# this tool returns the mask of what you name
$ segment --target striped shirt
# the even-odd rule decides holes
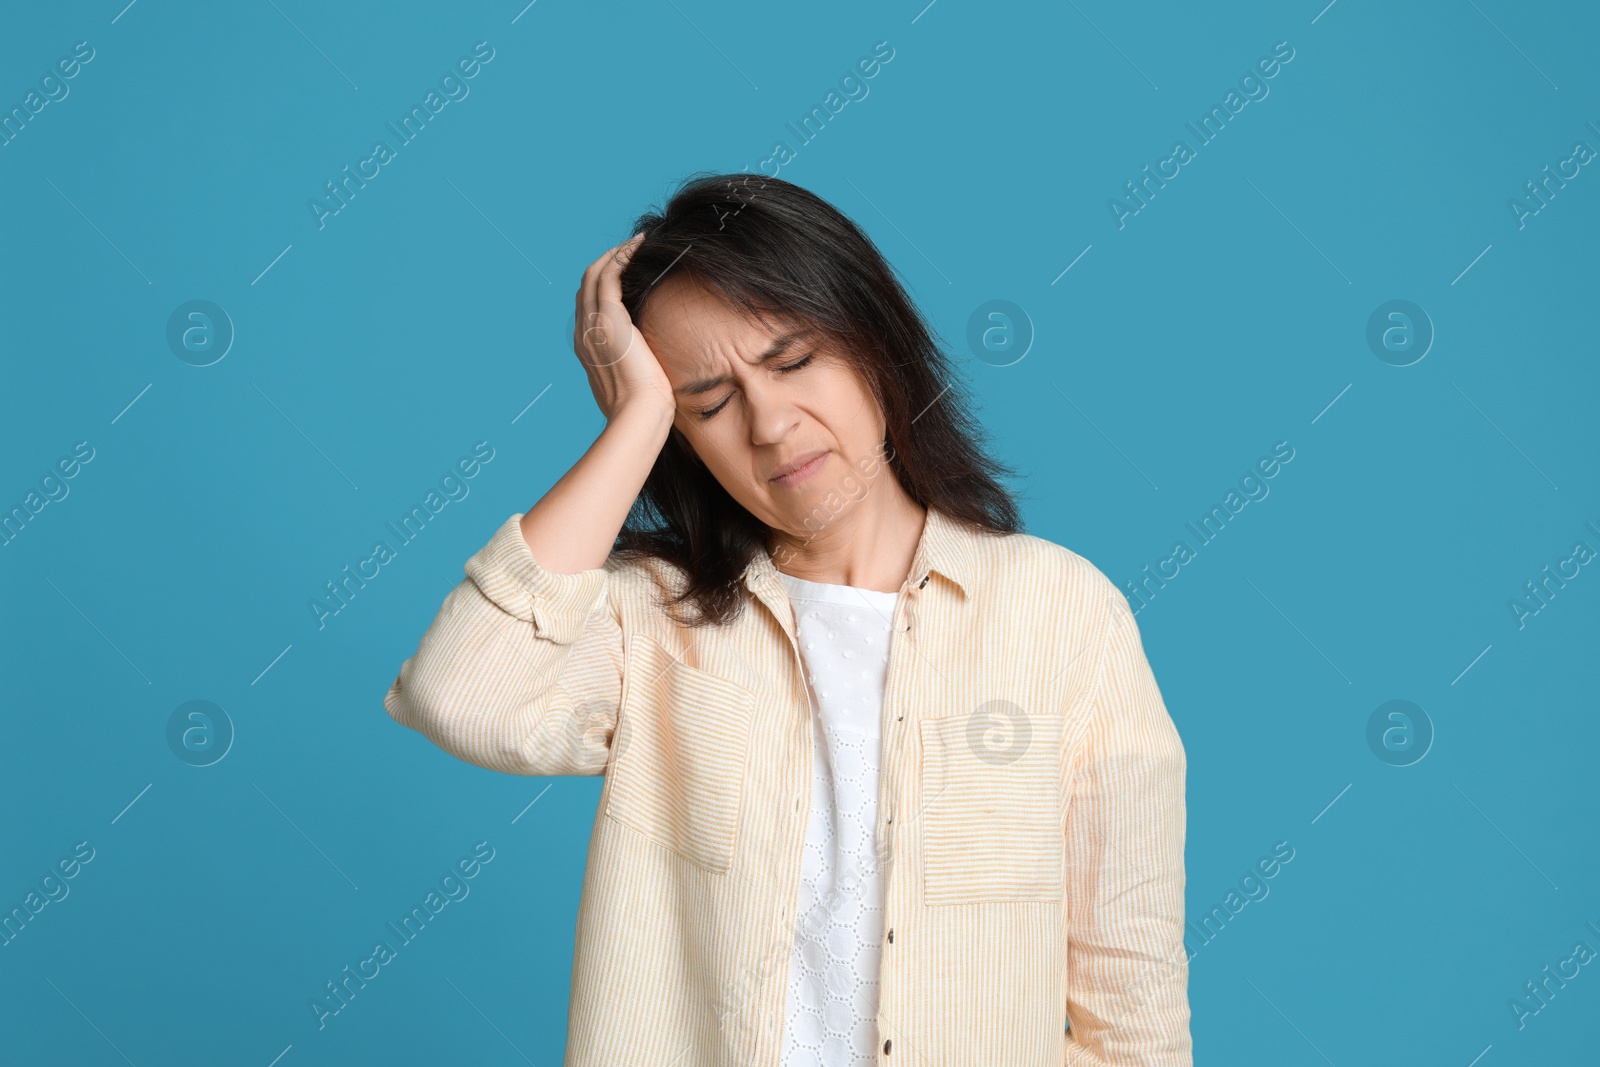
[[[881,713],[881,764],[875,826],[884,909],[877,1006],[877,1063],[942,1067],[1192,1067],[1184,925],[1185,756],[1124,595],[1086,559],[1041,537],[983,532],[930,507],[896,605]],[[683,589],[684,574],[666,561],[609,559],[601,567],[564,575],[541,568],[522,537],[515,513],[476,554],[385,696],[387,714],[457,758],[507,774],[604,776],[578,910],[565,1067],[778,1067],[814,766],[809,700],[792,607],[770,554],[759,551],[741,577],[749,596],[736,620],[722,627],[679,627],[657,599]]]

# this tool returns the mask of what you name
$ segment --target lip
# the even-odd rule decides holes
[[[780,473],[772,477],[770,481],[782,487],[789,487],[801,483],[816,473],[823,465],[829,452],[825,448],[798,457],[796,461],[781,468]]]

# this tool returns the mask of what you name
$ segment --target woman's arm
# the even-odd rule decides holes
[[[622,686],[624,654],[620,612],[610,596],[613,579],[605,559],[638,488],[628,491],[642,456],[654,457],[666,437],[660,423],[644,414],[615,418],[581,460],[526,514],[512,516],[465,566],[467,578],[451,592],[411,658],[404,661],[383,702],[390,716],[459,759],[506,773],[534,775],[595,775],[605,772]],[[547,565],[533,552],[535,540],[563,563]]]
[[[550,569],[563,574],[602,567],[672,427],[677,406],[668,377],[621,302],[620,273],[643,236],[639,235],[599,256],[586,270],[576,296],[574,349],[586,371],[594,398],[609,424],[583,457],[521,519],[521,530],[533,555]]]
[[[608,561],[617,536],[671,429],[675,409],[666,375],[621,306],[618,273],[637,241],[609,250],[590,265],[579,290],[574,344],[608,424],[578,462],[526,513],[512,516],[466,565],[467,579],[451,591],[413,656],[404,662],[383,703],[389,715],[460,759],[507,773],[555,775],[603,773],[616,725],[625,657],[620,611],[611,596],[613,579]]]
[[[1090,723],[1079,763],[1072,771],[1066,849],[1068,872],[1067,1065],[1137,1064],[1143,1067],[1192,1067],[1192,1055],[1184,933],[1185,752],[1143,651],[1140,635],[1125,598],[1108,582],[1109,622],[1089,708]]]
[[[520,518],[519,529],[531,554],[549,571],[564,575],[601,568],[609,556],[628,513],[667,438],[674,414],[642,406],[618,412],[581,458]]]

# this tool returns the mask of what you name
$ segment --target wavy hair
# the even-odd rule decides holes
[[[669,275],[682,275],[748,315],[810,326],[860,371],[883,412],[886,428],[882,457],[902,488],[917,503],[993,533],[1013,533],[1022,529],[1017,505],[1000,480],[1015,473],[985,453],[986,437],[947,355],[887,261],[861,229],[825,200],[790,182],[762,175],[700,173],[685,179],[661,210],[640,215],[631,232],[645,235],[620,275],[622,303],[637,324],[651,291]],[[666,608],[685,625],[723,624],[736,617],[745,599],[740,577],[756,553],[769,549],[769,528],[734,499],[699,459],[688,439],[674,425],[625,522],[613,550],[618,557],[661,559],[679,568],[688,579]]]

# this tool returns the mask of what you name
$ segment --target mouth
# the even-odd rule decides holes
[[[802,455],[792,462],[781,467],[770,480],[773,484],[783,487],[790,487],[799,484],[814,475],[825,464],[828,454],[826,448]]]

